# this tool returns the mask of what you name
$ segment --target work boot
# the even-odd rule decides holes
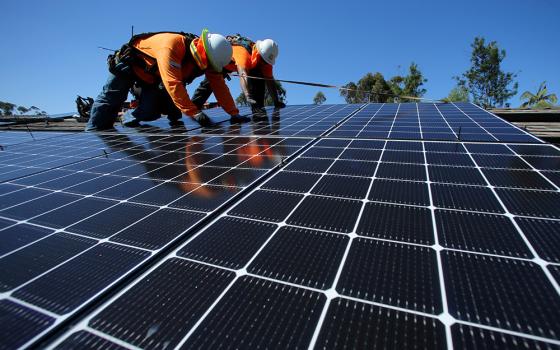
[[[132,119],[132,120],[127,121],[122,124],[126,127],[132,128],[135,128],[140,126],[140,122],[136,119]]]
[[[194,116],[194,119],[203,127],[209,127],[213,124],[209,117],[203,112],[200,112]]]
[[[235,116],[231,116],[230,121],[230,123],[234,124],[237,123],[246,123],[251,121],[251,119],[249,117],[237,115],[233,115]]]

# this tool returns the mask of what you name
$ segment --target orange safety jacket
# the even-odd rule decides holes
[[[216,72],[210,68],[200,69],[189,50],[189,44],[183,35],[171,33],[158,33],[146,38],[140,38],[131,44],[143,54],[138,55],[144,62],[145,67],[133,64],[133,69],[138,78],[149,84],[161,81],[174,103],[181,112],[192,117],[200,111],[194,104],[189,97],[185,84],[189,84],[196,78],[204,74],[209,82],[218,102],[227,113],[231,115],[240,114],[221,73]],[[152,72],[151,68],[157,65],[157,70]]]
[[[254,69],[259,69],[265,79],[266,78],[273,79],[273,68],[271,64],[266,63],[259,53],[254,44],[251,45],[251,53],[243,46],[232,43],[233,53],[233,57],[234,63],[231,63],[224,68],[230,71],[238,71],[238,68],[243,68],[247,72],[248,72]]]

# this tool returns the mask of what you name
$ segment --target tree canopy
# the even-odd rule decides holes
[[[466,87],[457,85],[449,93],[449,94],[446,98],[442,99],[447,102],[469,102],[469,93]]]
[[[526,91],[521,95],[521,99],[526,100],[521,106],[523,108],[531,107],[542,108],[551,107],[556,104],[558,100],[556,94],[552,93],[548,95],[548,91],[546,81],[543,81],[540,85],[536,93],[531,93],[530,91]]]
[[[421,97],[426,93],[426,89],[422,87],[427,81],[416,64],[413,61],[409,67],[409,73],[405,76],[395,76],[387,81],[381,73],[368,73],[360,79],[357,83],[351,82],[343,86],[340,92],[341,96],[344,97],[347,103],[384,102],[397,102],[408,100],[399,96]]]
[[[517,76],[515,73],[502,71],[501,64],[506,56],[505,50],[499,48],[497,43],[494,40],[486,44],[485,39],[480,37],[476,37],[471,45],[472,49],[471,58],[471,67],[459,77],[455,77],[459,86],[465,87],[472,96],[473,102],[485,108],[502,106],[513,96],[517,93],[518,83],[513,81]]]
[[[317,105],[319,105],[323,104],[326,100],[326,98],[324,94],[320,91],[319,90],[313,99],[313,103]]]
[[[0,116],[13,116],[16,112],[21,115],[29,113],[33,115],[42,116],[47,115],[47,112],[40,110],[37,106],[32,106],[28,108],[24,106],[19,106],[13,103],[0,101]]]

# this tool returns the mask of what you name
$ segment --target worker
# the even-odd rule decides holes
[[[273,74],[273,66],[278,55],[278,47],[277,43],[270,39],[254,42],[238,34],[226,37],[233,47],[233,62],[223,69],[232,72],[236,71],[240,77],[240,83],[242,92],[245,96],[247,103],[251,106],[253,113],[262,112],[265,104],[265,86],[266,86],[276,108],[284,108],[286,105],[281,101]],[[204,79],[195,92],[192,101],[199,108],[201,108],[214,90],[211,83],[208,79]],[[255,79],[247,78],[247,76],[251,76],[265,79]]]
[[[162,97],[169,99],[179,113],[167,113],[171,122],[178,121],[181,117],[181,113],[191,117],[203,126],[208,126],[212,123],[208,116],[190,100],[185,86],[203,74],[215,93],[217,99],[224,110],[230,115],[233,122],[243,121],[227,86],[222,71],[224,66],[231,62],[232,54],[231,44],[221,34],[211,34],[205,29],[200,37],[193,34],[165,32],[140,34],[135,36],[117,52],[108,57],[109,77],[103,89],[92,106],[90,119],[86,128],[87,132],[112,128],[123,103],[126,99],[130,88],[137,82],[142,88],[138,107],[127,116],[127,126],[136,126],[141,121],[156,120],[159,116]]]

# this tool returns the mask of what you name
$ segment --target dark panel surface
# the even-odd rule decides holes
[[[435,349],[446,349],[446,343],[444,325],[435,319],[376,306],[340,298],[332,300],[318,337],[316,347],[323,349],[423,349],[428,350]]]
[[[310,193],[315,194],[329,196],[349,198],[354,199],[365,199],[371,180],[366,178],[350,177],[348,176],[324,175]]]
[[[43,273],[79,253],[92,246],[96,241],[68,234],[58,233],[37,242],[4,257],[0,261],[0,291],[7,291],[16,287]]]
[[[358,234],[371,237],[430,245],[434,243],[433,227],[430,210],[426,208],[377,203],[366,203],[357,231]]]
[[[69,227],[67,230],[73,232],[96,238],[105,238],[110,236],[132,224],[143,218],[156,210],[156,208],[137,204],[127,203],[121,203],[116,206]]]
[[[27,342],[54,323],[54,319],[38,312],[22,306],[6,299],[0,301],[0,318],[1,322],[0,333],[0,349],[13,349],[18,348]]]
[[[515,218],[515,220],[539,256],[545,260],[554,263],[560,263],[560,221],[535,219],[531,218]]]
[[[308,192],[311,188],[317,181],[321,176],[318,174],[305,173],[297,172],[281,171],[271,178],[271,179],[261,186],[264,189],[271,189],[279,191],[285,191],[303,193]]]
[[[334,198],[330,198],[314,196],[307,196],[287,220],[288,224],[313,228],[347,233],[352,231],[361,207],[361,202],[353,200]]]
[[[0,231],[0,256],[8,253],[14,250],[53,233],[55,231],[25,224],[20,224],[11,227],[4,230]],[[6,225],[13,224],[16,222],[8,222]]]
[[[185,232],[189,228],[204,217],[205,214],[173,209],[165,208],[159,210],[125,229],[110,239],[113,241],[152,250],[158,249],[162,247]]]
[[[253,193],[234,208],[228,212],[228,214],[255,219],[277,222],[283,221],[297,204],[303,197],[302,195],[260,190]]]
[[[247,264],[249,260],[265,242],[276,229],[276,225],[257,221],[253,221],[230,217],[224,217],[213,224],[186,245],[177,253],[179,256],[236,269],[241,268]]]
[[[478,349],[493,350],[507,349],[518,350],[547,350],[560,349],[560,346],[513,335],[465,325],[459,324],[454,324],[451,328],[453,343],[455,349],[463,349],[474,350]]]
[[[130,248],[106,243],[102,243],[46,274],[15,292],[13,296],[58,314],[64,314],[70,312],[126,273],[137,264],[150,255],[146,252]]]
[[[403,180],[420,181],[426,181],[426,171],[424,165],[412,164],[383,163],[381,163],[376,174],[376,178],[383,178]]]
[[[216,209],[230,199],[241,190],[237,187],[231,187],[207,185],[202,186],[197,188],[193,191],[177,200],[169,204],[170,207],[202,211],[210,212]]]
[[[518,215],[551,218],[560,218],[560,207],[558,204],[560,201],[560,193],[556,192],[542,191],[522,190],[496,189],[497,193],[511,213]]]
[[[449,311],[451,315],[461,320],[552,338],[556,338],[559,331],[560,325],[557,321],[557,311],[560,307],[560,297],[539,266],[527,261],[490,257],[481,255],[453,252],[444,252],[442,258]]]
[[[483,171],[490,184],[497,187],[508,187],[517,188],[532,189],[555,190],[555,187],[551,184],[543,177],[534,171],[518,170],[494,169],[483,169]]]
[[[62,193],[53,193],[48,195],[4,210],[0,212],[0,215],[15,219],[28,219],[61,206],[82,198],[78,196]]]
[[[61,343],[56,346],[55,349],[60,350],[71,350],[76,349],[93,350],[97,349],[112,350],[126,350],[127,348],[118,345],[106,339],[86,331],[80,331],[71,335]]]
[[[427,206],[430,204],[429,199],[428,187],[426,183],[420,182],[398,181],[379,179],[375,179],[372,186],[368,199],[374,201],[389,202],[391,203]]]
[[[337,160],[328,171],[329,174],[347,175],[352,176],[372,177],[375,173],[377,166],[376,162],[355,161],[345,160]]]
[[[100,199],[91,197],[92,198],[85,198],[73,203],[54,210],[34,218],[30,222],[55,228],[63,228],[95,214],[116,204],[117,202]]]
[[[446,183],[461,184],[478,185],[483,186],[487,184],[477,168],[473,168],[459,167],[441,166],[431,166],[431,164],[428,168],[429,171],[430,181],[435,182]]]
[[[509,218],[502,216],[468,212],[440,210],[436,210],[436,220],[440,245],[445,247],[455,249],[471,251],[492,254],[527,258],[529,259],[533,257],[530,251],[517,230]]]
[[[326,298],[322,294],[251,277],[242,277],[237,281],[195,331],[187,340],[182,348],[186,349],[199,348],[210,348],[214,349],[231,348],[306,348],[310,341]]]
[[[281,228],[267,244],[248,268],[248,272],[259,275],[319,289],[326,289],[331,286],[349,239],[345,235],[302,229],[290,226],[286,226]]]
[[[490,189],[485,187],[463,186],[453,185],[431,184],[432,193],[435,206],[445,208],[487,212],[498,213],[503,213],[504,211],[496,198]]]
[[[175,258],[169,260],[160,266],[91,320],[89,325],[93,328],[140,347],[148,347],[156,349],[162,349],[174,347],[233,279],[234,273],[223,270]]]
[[[423,312],[435,314],[441,312],[441,300],[436,256],[436,252],[429,248],[360,238],[353,241],[336,289],[340,294]]]

